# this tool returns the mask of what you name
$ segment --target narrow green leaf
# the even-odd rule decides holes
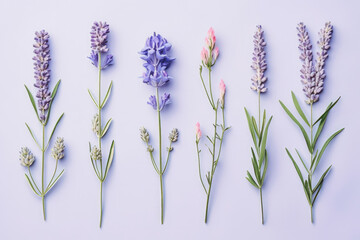
[[[264,181],[268,166],[268,159],[267,152],[265,149],[265,159],[263,173],[261,179],[261,186],[263,185]]]
[[[251,148],[252,153],[253,157],[251,158],[252,162],[255,175],[258,183],[260,184],[261,182],[260,173],[259,168],[257,164],[258,164],[255,156],[253,148]]]
[[[89,89],[88,88],[88,92],[92,100],[98,109],[98,105],[93,96]]]
[[[310,127],[310,124],[301,108],[297,99],[294,93],[292,92],[291,91],[293,102],[299,114],[306,124]]]
[[[111,117],[107,122],[103,130],[102,131],[101,137],[104,137],[108,130],[112,121]]]
[[[54,133],[59,122],[62,118],[64,114],[63,112],[57,121],[52,131],[47,144],[46,148],[47,148],[51,140]]]
[[[311,196],[309,190],[309,185],[307,180],[305,180],[304,185],[304,191],[309,204],[311,205]]]
[[[305,139],[308,149],[312,154],[313,150],[311,147],[309,138],[304,128],[299,122],[293,115],[285,105],[280,101],[279,101],[281,105],[285,111],[293,121],[297,124],[301,131]]]
[[[314,205],[315,201],[316,200],[319,193],[322,187],[323,183],[322,181],[321,184],[319,186],[318,191],[317,191],[315,196],[312,202],[312,205]]]
[[[206,136],[208,140],[209,140],[212,145],[213,143],[213,142],[209,136],[208,135]]]
[[[314,194],[316,191],[320,186],[324,180],[327,175],[327,174],[330,170],[332,166],[330,165],[327,169],[322,175],[318,182],[312,191]]]
[[[316,143],[322,131],[326,121],[328,114],[325,114],[323,118],[321,120],[315,135],[314,138],[313,142],[312,143],[312,148],[315,149]]]
[[[315,164],[314,167],[314,172],[316,168],[325,150],[328,145],[332,140],[334,138],[345,129],[343,128],[339,130],[329,137],[325,143],[324,144],[320,151]]]
[[[298,166],[290,153],[287,148],[285,148],[288,155],[293,163],[294,166],[303,185],[305,188],[304,181],[304,180],[301,172]]]
[[[49,187],[45,193],[45,194],[51,190],[52,188],[57,182],[63,174],[64,172],[64,170],[62,170],[58,176],[57,176],[53,182]]]
[[[113,140],[111,145],[108,158],[106,166],[105,174],[104,175],[103,180],[104,182],[107,176],[113,160],[114,156],[114,151],[115,149],[114,144],[114,140]]]
[[[251,118],[246,108],[244,108],[246,115],[248,123],[249,128],[253,141],[254,145],[256,149],[257,153],[259,153],[259,147],[257,145],[255,133],[254,128],[252,123]]]
[[[29,178],[27,174],[25,174],[27,180],[32,189],[36,195],[40,196],[40,195],[35,189]]]
[[[301,156],[297,149],[295,149],[297,153],[298,157],[299,157],[304,167],[308,173],[309,173],[309,172],[308,168],[307,168],[305,163],[301,157]]]
[[[110,95],[113,83],[112,80],[108,88],[107,92],[103,101],[101,105],[101,107],[102,109],[105,105]]]
[[[317,157],[318,153],[319,150],[317,150],[315,155],[314,156],[311,160],[311,164],[310,169],[311,170],[314,164]]]
[[[263,160],[265,154],[265,150],[267,141],[268,129],[270,124],[272,120],[272,116],[271,116],[265,128],[264,134],[261,141],[260,151],[259,162],[259,168],[261,168]]]
[[[39,121],[40,121],[38,113],[35,102],[34,98],[32,94],[26,85],[24,85],[28,94],[30,100],[34,110]]]
[[[49,120],[51,111],[51,107],[56,95],[59,85],[61,81],[62,80],[58,80],[58,81],[55,86],[52,92],[51,97],[51,102],[50,100],[47,116],[45,122],[45,124],[46,126]]]
[[[41,151],[41,147],[35,138],[31,129],[26,122],[25,124],[28,130],[36,144],[39,148]]]
[[[251,118],[254,129],[257,136],[259,137],[259,130],[258,130],[256,121],[254,117],[252,116]]]
[[[255,187],[259,189],[259,186],[258,186],[249,172],[248,170],[247,173],[248,177],[245,178]]]
[[[313,123],[313,125],[314,127],[317,123],[318,122],[334,107],[339,100],[340,100],[341,96],[333,103],[330,103],[330,106],[328,106],[324,113]]]
[[[263,116],[263,120],[261,126],[260,137],[259,135],[260,142],[261,144],[261,141],[262,137],[266,122],[266,111],[264,108]]]

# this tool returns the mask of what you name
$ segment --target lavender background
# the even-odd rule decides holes
[[[357,145],[359,130],[358,118],[359,84],[357,77],[359,45],[358,16],[359,3],[355,1],[281,1],[189,1],[89,1],[4,1],[0,2],[0,15],[2,56],[0,60],[1,70],[1,116],[0,231],[0,239],[100,239],[250,239],[359,239],[360,190],[358,185],[360,178]],[[318,30],[329,20],[333,21],[334,29],[332,47],[326,67],[327,76],[320,102],[315,105],[314,111],[318,116],[329,102],[341,95],[342,99],[330,114],[321,143],[334,131],[344,127],[345,131],[330,145],[319,166],[319,170],[324,171],[328,165],[334,164],[315,206],[315,224],[310,224],[310,212],[299,179],[284,149],[297,147],[305,153],[306,147],[300,132],[281,109],[278,99],[290,106],[292,89],[300,100],[305,100],[299,75],[300,66],[296,25],[301,20],[307,25],[312,42],[316,42]],[[28,122],[38,137],[41,130],[22,84],[33,85],[32,47],[34,32],[43,29],[50,33],[52,82],[50,88],[61,78],[62,82],[53,106],[49,127],[53,126],[58,116],[64,111],[65,115],[55,134],[65,138],[66,158],[61,161],[60,168],[65,168],[65,173],[59,184],[46,196],[47,222],[42,221],[41,200],[32,193],[24,176],[25,169],[18,162],[18,150],[25,145],[32,149],[38,160],[34,166],[34,175],[38,182],[40,174],[39,154],[24,124]],[[171,55],[177,58],[168,73],[175,78],[165,89],[172,93],[172,104],[162,112],[164,139],[173,127],[178,127],[180,134],[165,176],[165,225],[160,225],[160,192],[159,181],[139,134],[139,127],[144,125],[150,131],[155,146],[156,140],[156,114],[146,102],[154,89],[142,83],[138,77],[144,71],[137,52],[143,47],[145,39],[154,31],[159,32],[173,44]],[[232,127],[225,139],[223,153],[214,180],[208,226],[203,223],[206,197],[199,182],[196,157],[194,125],[199,120],[204,134],[210,133],[212,114],[199,79],[200,52],[209,26],[215,29],[220,56],[214,71],[214,87],[223,78],[227,86],[226,105],[227,121]],[[110,51],[114,56],[115,65],[103,72],[103,90],[113,80],[113,93],[104,111],[104,118],[113,117],[114,121],[105,139],[105,149],[110,147],[111,139],[116,140],[116,155],[105,186],[103,229],[99,230],[99,184],[89,160],[88,141],[96,142],[91,129],[91,120],[95,110],[86,88],[96,89],[97,73],[87,58],[90,52],[90,29],[94,20],[108,21],[111,30],[109,42]],[[256,24],[262,24],[267,42],[268,80],[268,92],[262,96],[262,104],[274,117],[268,136],[269,165],[264,192],[265,226],[260,225],[259,193],[245,180],[246,170],[251,169],[250,152],[251,141],[243,109],[244,105],[254,113],[257,105],[257,95],[250,90],[252,71],[250,67],[253,47],[252,38]],[[55,161],[48,156],[47,167],[47,182]]]

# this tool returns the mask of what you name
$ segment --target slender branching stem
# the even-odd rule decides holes
[[[156,91],[157,109],[158,117],[158,121],[159,139],[159,169],[160,181],[161,199],[161,224],[163,224],[163,207],[164,203],[163,194],[163,177],[162,158],[162,147],[161,128],[161,123],[160,104],[159,91],[157,86]]]
[[[44,221],[46,220],[45,205],[45,178],[44,180],[45,174],[45,165],[44,167],[45,158],[44,160],[45,154],[45,126],[46,125],[42,124],[42,189],[41,193],[42,199],[43,215]]]
[[[102,152],[101,149],[101,137],[102,133],[101,120],[101,54],[102,53],[98,52],[98,79],[98,109],[99,121],[99,125],[98,142],[100,151]],[[100,163],[100,207],[100,222],[99,226],[101,229],[102,221],[102,206],[103,208],[102,199],[102,194],[103,176],[103,169],[102,156],[99,161]]]

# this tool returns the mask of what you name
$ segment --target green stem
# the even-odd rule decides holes
[[[212,107],[215,108],[215,105],[212,92],[211,77],[211,68],[208,68],[209,72],[209,89],[212,103]]]
[[[210,182],[209,187],[207,194],[206,210],[205,213],[205,223],[207,223],[208,213],[208,209],[210,196],[211,188],[211,184]]]
[[[45,145],[45,126],[43,123],[42,128],[42,195],[42,199],[43,213],[44,221],[46,220],[45,205],[45,199],[44,182],[44,174],[45,170],[44,165]]]
[[[201,182],[202,185],[206,194],[207,194],[207,192],[206,188],[202,179],[201,171],[200,158],[200,153],[198,145],[198,140],[196,140],[197,153],[198,159],[198,163],[199,175]]]
[[[102,201],[102,191],[103,181],[100,181],[100,222],[99,226],[101,229],[102,223],[102,206],[103,208]]]
[[[260,125],[261,120],[261,116],[260,105],[260,91],[258,91],[258,130],[260,133],[260,129],[261,123]]]
[[[162,160],[162,150],[161,131],[161,121],[160,108],[160,104],[159,91],[157,87],[156,89],[157,108],[158,116],[158,121],[159,139],[159,165],[160,179],[161,197],[161,224],[163,224],[163,207],[164,203],[163,194],[163,179]]]
[[[311,223],[313,223],[313,213],[312,206],[310,206],[311,216]]]
[[[310,137],[311,135],[310,142],[311,146],[312,146],[313,138],[313,103],[311,103],[311,113],[310,122],[311,120],[310,129]],[[312,176],[312,171],[313,170],[309,169],[309,174],[310,182],[308,183],[310,187],[310,190],[312,190],[312,182],[311,184]],[[313,219],[312,204],[310,204],[311,218],[311,223],[313,223]],[[314,149],[310,149],[313,150],[310,153],[310,161],[312,161],[313,157],[313,155]],[[311,194],[311,202],[312,200],[312,195],[314,194]]]
[[[208,99],[210,104],[212,107],[213,109],[214,107],[214,106],[211,100],[206,87],[202,76],[202,72],[200,69],[200,76],[202,83],[203,86]]]
[[[58,164],[58,160],[56,160],[56,164],[55,167],[54,172],[50,181],[47,187],[46,188],[45,192],[47,192],[49,188],[50,187],[53,180],[55,176],[57,170]]]
[[[262,224],[264,224],[264,220],[263,207],[263,203],[262,192],[262,188],[260,188],[260,193],[261,207],[262,220]]]

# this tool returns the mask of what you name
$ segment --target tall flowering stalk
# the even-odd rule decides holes
[[[311,222],[313,222],[313,207],[325,179],[332,166],[328,167],[318,180],[316,184],[313,184],[313,177],[322,156],[328,145],[344,128],[337,131],[328,138],[320,149],[316,149],[316,143],[324,127],[328,115],[330,111],[339,100],[340,96],[335,102],[331,102],[323,113],[314,122],[313,113],[313,104],[319,100],[319,96],[323,89],[325,77],[325,61],[328,56],[328,52],[330,48],[330,42],[332,35],[333,27],[330,22],[326,22],[324,28],[320,30],[318,44],[319,50],[314,64],[313,59],[312,47],[306,27],[303,23],[299,23],[297,28],[299,40],[300,59],[302,62],[302,67],[300,71],[301,82],[303,83],[303,88],[306,98],[305,102],[310,106],[310,121],[302,110],[294,93],[292,92],[292,97],[295,108],[305,124],[305,128],[300,122],[280,100],[280,103],[284,110],[300,129],[304,137],[309,153],[309,161],[300,155],[299,151],[295,149],[298,156],[307,174],[306,179],[290,152],[286,147],[286,151],[292,162],[296,170],[302,184],[306,198],[310,207],[311,215]],[[307,125],[310,130],[304,130]]]
[[[174,59],[169,56],[169,52],[171,49],[172,45],[164,38],[159,34],[155,33],[147,39],[144,48],[138,53],[141,55],[141,59],[145,60],[144,66],[146,70],[143,74],[142,78],[144,83],[156,88],[156,95],[152,95],[147,103],[157,111],[158,119],[159,149],[159,159],[158,164],[154,158],[154,149],[150,143],[150,136],[148,132],[144,127],[140,128],[140,134],[141,138],[146,144],[150,157],[151,161],[156,172],[160,178],[161,204],[161,225],[164,221],[164,216],[163,212],[164,207],[163,186],[163,176],[166,170],[168,164],[170,153],[173,149],[172,143],[177,142],[179,133],[175,127],[169,134],[169,147],[166,149],[167,155],[165,164],[163,164],[162,151],[162,141],[161,118],[161,112],[165,106],[170,103],[170,94],[165,93],[160,98],[159,88],[164,86],[173,78],[168,75],[166,71]]]
[[[65,171],[63,170],[57,175],[58,161],[64,157],[64,151],[65,147],[63,138],[57,138],[51,154],[55,161],[55,168],[51,178],[48,184],[45,183],[45,154],[49,146],[57,126],[65,113],[62,113],[55,124],[49,137],[46,141],[45,129],[49,120],[51,111],[51,107],[54,100],[61,80],[57,82],[52,92],[49,91],[50,75],[50,71],[49,66],[51,58],[50,56],[49,41],[49,34],[44,30],[39,32],[35,32],[35,43],[33,44],[35,56],[33,57],[34,63],[34,74],[35,82],[34,86],[38,89],[36,94],[37,104],[32,94],[27,86],[25,85],[26,90],[29,97],[37,118],[42,128],[42,140],[40,144],[37,140],[29,125],[26,122],[25,124],[32,138],[41,152],[41,187],[39,187],[32,175],[30,167],[35,160],[35,157],[27,147],[21,148],[20,155],[20,163],[28,169],[28,174],[25,174],[27,180],[31,188],[37,196],[42,198],[43,215],[45,221],[46,220],[45,201],[45,196],[57,182]]]
[[[205,223],[207,223],[209,202],[213,179],[214,175],[220,156],[223,141],[224,133],[230,128],[225,126],[225,117],[224,113],[225,101],[225,95],[226,87],[223,80],[220,81],[220,87],[219,85],[220,92],[218,100],[215,103],[213,95],[211,75],[212,69],[216,62],[218,58],[219,54],[219,49],[215,47],[216,39],[213,28],[210,28],[207,36],[205,39],[205,46],[201,52],[201,57],[202,63],[200,66],[200,78],[205,92],[210,105],[214,112],[215,119],[213,125],[214,129],[214,133],[212,138],[208,136],[207,137],[213,148],[207,147],[211,155],[211,170],[207,172],[206,176],[207,184],[204,183],[201,172],[200,155],[200,151],[199,144],[201,137],[200,123],[196,123],[196,140],[195,138],[197,152],[198,164],[200,181],[207,196],[205,215]],[[207,87],[202,76],[203,67],[208,70],[208,82]],[[220,107],[222,118],[222,124],[218,124],[218,111]],[[219,127],[220,129],[220,135],[219,132]]]
[[[257,92],[258,96],[258,122],[256,122],[256,118],[248,113],[247,109],[244,108],[248,123],[249,128],[254,145],[251,149],[252,157],[251,157],[255,179],[248,170],[246,179],[254,186],[259,189],[261,208],[262,224],[264,224],[262,189],[264,182],[268,164],[268,157],[266,148],[268,129],[272,119],[272,115],[267,122],[266,115],[266,110],[264,109],[261,123],[261,117],[260,98],[261,94],[266,92],[265,83],[268,79],[264,75],[265,70],[266,72],[267,66],[265,56],[266,54],[264,49],[266,45],[263,35],[263,28],[259,25],[254,35],[254,44],[253,61],[251,68],[255,71],[255,75],[252,78],[252,84],[251,89]]]
[[[98,140],[98,144],[91,147],[91,143],[89,142],[90,159],[96,175],[100,182],[100,229],[102,225],[102,210],[103,206],[102,201],[102,195],[103,184],[107,176],[113,160],[115,147],[113,139],[106,163],[104,167],[102,155],[102,139],[107,132],[113,119],[111,117],[102,128],[102,118],[101,114],[103,109],[109,98],[112,87],[112,81],[111,81],[104,99],[101,98],[101,78],[102,70],[112,65],[113,63],[113,56],[107,52],[109,51],[107,44],[109,31],[109,25],[105,22],[94,22],[90,32],[91,38],[91,47],[92,51],[89,58],[94,66],[98,68],[98,97],[96,101],[94,96],[88,88],[88,92],[97,109],[97,112],[94,116],[92,122],[92,129]]]

